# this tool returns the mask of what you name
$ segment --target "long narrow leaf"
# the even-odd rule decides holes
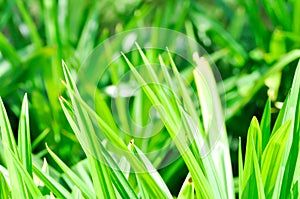
[[[18,132],[18,146],[20,157],[20,159],[24,167],[28,172],[31,176],[32,174],[32,160],[31,153],[32,155],[31,146],[30,131],[29,126],[29,122],[28,105],[27,94],[25,94],[22,105],[20,118]]]
[[[12,150],[6,145],[4,143],[4,146],[9,154],[10,156],[11,161],[13,165],[10,166],[17,168],[16,169],[14,172],[16,172],[18,171],[22,181],[21,182],[20,186],[25,186],[27,187],[30,194],[33,198],[38,198],[42,197],[42,195],[40,191],[36,186],[34,183],[32,178],[19,160],[16,154],[14,154]],[[22,198],[27,196],[23,193],[25,195],[21,195]],[[17,190],[11,189],[14,191],[19,191]],[[24,184],[22,182],[23,180]]]
[[[40,170],[37,167],[33,166],[33,171],[37,176],[45,185],[50,191],[54,193],[56,197],[63,198],[71,198],[71,194],[60,184],[54,179],[50,176],[46,174],[45,174]]]
[[[80,105],[76,100],[71,92],[70,94],[74,113],[80,130],[80,134],[83,139],[87,141],[87,145],[85,146],[88,153],[87,155],[90,165],[95,190],[97,197],[104,198],[108,197],[115,198],[115,194],[111,179],[110,178],[110,169],[105,165],[103,157],[100,151],[98,140],[92,123],[86,111]],[[63,61],[63,69],[65,78],[68,85],[77,92],[76,86],[65,63]]]
[[[262,157],[262,174],[263,182],[265,186],[265,189],[266,197],[271,197],[273,192],[273,191],[276,181],[277,178],[280,177],[278,174],[283,156],[287,143],[291,126],[291,121],[289,121],[280,128],[272,135],[268,144],[266,147]]]

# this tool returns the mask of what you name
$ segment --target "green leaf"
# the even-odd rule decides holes
[[[4,199],[8,199],[11,198],[11,191],[6,181],[6,180],[3,175],[1,171],[0,173],[0,198]]]
[[[113,180],[113,182],[121,197],[124,198],[128,198],[137,199],[138,197],[134,191],[132,187],[127,180],[122,172],[123,171],[116,163],[106,149],[101,145],[101,150],[103,153],[109,167],[113,168],[111,173]],[[129,169],[128,167],[128,173],[129,171],[130,167]]]
[[[253,198],[259,197],[260,194],[258,189],[260,188],[256,181],[260,180],[256,178],[259,176],[257,175],[258,169],[255,161],[257,161],[259,166],[259,164],[261,155],[261,143],[262,141],[261,136],[262,138],[261,132],[258,121],[257,121],[256,117],[253,117],[249,129],[248,128],[247,143],[246,147],[245,164],[243,174],[242,194],[242,198]]]
[[[177,198],[180,199],[193,199],[195,198],[194,189],[194,184],[192,179],[190,175],[191,174],[188,174],[182,186],[178,196]]]
[[[50,148],[46,145],[47,150],[51,156],[68,177],[69,179],[70,180],[78,187],[85,197],[90,198],[96,198],[96,197],[91,188],[87,186],[86,185],[69,167],[61,160],[59,158]]]
[[[167,48],[168,52],[168,54],[172,69],[173,72],[177,81],[179,89],[179,95],[182,97],[185,107],[193,120],[194,123],[196,124],[200,131],[203,136],[205,135],[205,133],[202,126],[201,126],[198,118],[198,114],[194,106],[195,102],[194,104],[191,98],[190,99],[190,94],[189,94],[184,81],[183,81],[181,76],[175,64],[171,54]],[[200,101],[201,103],[201,98]],[[173,87],[174,89],[174,86]]]
[[[242,184],[243,186],[243,175],[244,177],[243,168],[243,161],[242,152],[241,139],[239,136],[239,141],[238,156],[238,166],[239,182],[239,198],[242,198],[243,189]]]
[[[234,188],[231,165],[227,134],[224,122],[224,113],[223,113],[220,99],[214,75],[207,58],[201,57],[196,53],[194,53],[193,58],[197,65],[196,69],[193,72],[201,107],[203,125],[207,136],[205,145],[207,145],[205,150],[209,151],[206,158],[202,159],[206,169],[207,177],[211,185],[214,189],[215,197],[228,198],[234,198]],[[202,149],[203,146],[199,145],[198,148]],[[215,163],[219,161],[219,165]]]
[[[72,191],[72,198],[75,199],[82,199],[83,197],[78,187],[76,186],[75,185]]]
[[[284,152],[286,148],[287,141],[290,134],[289,134],[291,126],[291,121],[289,121],[277,130],[271,137],[269,142],[266,147],[262,157],[262,177],[265,188],[266,197],[268,198],[272,197],[273,190],[275,186],[276,180],[279,176],[278,173],[281,166],[281,164]]]
[[[253,158],[254,171],[255,175],[256,182],[258,197],[260,199],[265,199],[264,186],[262,178],[262,174],[260,168],[257,156],[255,151],[254,144],[254,142],[251,142],[253,145],[252,144],[253,150],[253,154],[252,152]]]
[[[129,146],[129,147],[136,157],[140,160],[147,170],[153,179],[156,183],[161,189],[161,190],[164,195],[161,195],[161,197],[168,198],[172,198],[172,196],[167,186],[163,180],[160,175],[148,159],[140,149],[136,146],[134,144],[133,140],[131,140]],[[143,183],[144,189],[147,190],[147,193],[151,193],[152,191],[152,187],[150,187]],[[136,173],[137,179],[139,179],[142,174]],[[139,182],[143,182],[142,180]],[[156,195],[152,195],[152,197],[154,196]]]
[[[59,183],[58,181],[54,179],[50,176],[46,174],[35,166],[33,166],[33,171],[37,176],[45,185],[49,190],[54,193],[56,197],[63,198],[71,198],[71,194],[60,184]]]
[[[99,143],[99,145],[104,156],[106,160],[108,165],[112,168],[114,168],[111,173],[113,180],[113,182],[116,187],[120,193],[123,197],[135,198],[137,197],[129,184],[122,173],[123,172],[120,172],[117,165],[114,161],[106,151],[105,147],[104,149],[101,143]],[[79,135],[80,133],[79,129],[76,124],[74,120],[74,117],[71,116],[67,109],[65,104],[66,102],[61,101],[62,107],[69,122],[72,128],[76,135]],[[82,143],[82,145],[85,145],[85,143]]]
[[[103,121],[95,112],[91,110],[91,108],[80,99],[80,97],[74,95],[74,96],[78,102],[99,124],[103,129],[104,133],[109,137],[107,138],[113,137],[113,140],[110,141],[115,144],[122,149],[125,154],[130,162],[132,167],[138,171],[144,171],[145,169],[141,163],[130,153],[126,152],[127,147],[123,149],[123,142],[118,139],[114,138],[114,136],[115,132],[106,124]],[[128,195],[131,195],[131,198],[135,197],[134,196],[130,187],[130,185],[124,184],[125,182],[122,176],[117,176],[119,175],[117,171],[115,172],[117,173],[111,173],[113,178],[116,177],[120,178],[119,181],[115,181],[113,182],[118,190],[120,190],[121,195],[125,187],[126,190]],[[76,136],[80,136],[78,127],[73,118],[67,109],[66,101],[62,100],[61,99],[62,107],[68,120],[76,135]],[[161,189],[154,180],[149,173],[145,172],[141,177],[144,181],[148,183],[148,185],[151,184],[151,187],[156,194],[155,195],[159,194],[162,195],[161,190]],[[111,165],[111,168],[118,168],[115,164],[108,155],[105,155],[106,152],[103,150],[101,150],[106,159],[108,165]],[[119,183],[122,183],[123,189],[119,189],[120,187]],[[79,139],[80,142],[83,142],[83,139]],[[85,146],[85,142],[81,145]],[[100,147],[102,147],[101,144]]]
[[[291,147],[288,153],[288,158],[285,167],[284,174],[282,182],[280,194],[280,198],[287,198],[290,193],[289,191],[291,188],[293,181],[296,170],[297,161],[300,161],[299,155],[300,127],[300,102],[299,104],[300,97],[299,86],[300,86],[298,82],[300,81],[300,62],[299,62],[296,70],[292,86],[292,88],[290,96],[296,99],[297,91],[298,89],[298,96],[296,101],[296,107],[294,121],[293,131],[292,142]],[[297,86],[298,83],[298,88]]]
[[[30,175],[24,167],[18,158],[18,156],[7,146],[9,145],[4,144],[4,147],[7,151],[9,156],[11,157],[6,156],[6,158],[10,160],[12,164],[12,165],[9,166],[9,168],[12,167],[15,169],[11,172],[9,171],[11,182],[11,183],[15,183],[13,182],[18,181],[19,184],[20,182],[19,186],[25,187],[29,190],[28,191],[33,198],[38,198],[42,197],[42,195],[40,191],[36,186],[33,181],[32,177]],[[29,197],[26,192],[22,192],[18,193],[20,198]],[[19,191],[21,191],[14,188],[12,188],[12,192]],[[13,181],[14,178],[18,178],[14,180]],[[14,194],[12,194],[13,196],[14,198]]]
[[[158,90],[158,88],[154,89],[148,85],[132,64],[122,52],[124,58],[137,80],[142,87],[149,100],[151,101],[160,115],[168,131],[176,146],[182,155],[183,158],[189,169],[194,180],[195,184],[196,193],[200,196],[201,195],[208,198],[213,196],[213,193],[209,184],[204,174],[191,151],[187,148],[185,139],[179,139],[175,137],[179,129],[180,122],[180,118],[172,109],[168,101],[164,100],[163,101],[164,97],[160,98],[162,96],[165,96],[163,90]],[[148,73],[148,75],[153,75],[152,73]]]
[[[27,97],[27,93],[26,95],[25,93],[22,105],[19,123],[18,134],[18,147],[20,156],[20,160],[22,163],[24,167],[31,176],[32,176],[32,161],[31,152],[32,154],[31,147],[30,131],[29,122],[28,103]]]
[[[116,198],[115,193],[110,176],[110,168],[107,167],[104,157],[101,153],[97,136],[91,120],[88,114],[84,108],[78,102],[70,90],[69,89],[69,93],[71,98],[73,111],[79,128],[78,135],[78,139],[84,140],[85,144],[83,147],[87,156],[89,163],[93,181],[94,183],[94,189],[98,198],[105,198],[109,197],[112,198]],[[64,62],[62,63],[64,75],[68,86],[73,90],[74,90],[75,94],[79,95],[75,83],[72,78],[68,69]]]
[[[299,130],[297,130],[299,123],[299,108],[299,103],[300,71],[299,62],[298,62],[291,90],[284,103],[276,120],[272,133],[273,134],[285,123],[289,120],[292,119],[293,124],[291,126],[293,130],[293,136],[289,136],[287,142],[287,146],[284,153],[282,162],[285,163],[286,161],[286,167],[285,167],[282,181],[280,197],[285,198],[290,194],[289,190],[290,190],[293,178],[293,174],[296,168],[296,164],[298,156]],[[291,134],[288,131],[287,134]],[[289,147],[291,143],[291,148]]]
[[[299,198],[299,191],[298,188],[299,190],[298,186],[299,188],[298,183],[300,181],[298,181],[293,185],[292,190],[292,198],[295,199]]]
[[[1,98],[0,99],[0,125],[2,136],[0,144],[3,144],[4,148],[4,154],[6,165],[8,165],[7,169],[9,173],[11,186],[12,193],[12,197],[14,198],[18,198],[27,197],[26,191],[24,185],[21,175],[18,170],[19,170],[16,166],[15,162],[9,152],[9,150],[13,151],[12,153],[17,156],[17,160],[19,156],[17,148],[13,133],[11,127],[6,111]]]
[[[286,105],[283,106],[280,112],[273,129],[272,133],[276,131],[277,131],[278,128],[289,120],[296,116],[296,110],[295,108],[299,102],[298,95],[299,97],[300,83],[300,61],[299,59],[298,64],[295,73],[291,89],[289,94],[287,98],[286,99]]]

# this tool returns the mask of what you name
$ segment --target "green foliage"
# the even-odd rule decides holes
[[[300,57],[300,3],[296,0],[279,0],[201,1],[146,1],[136,0],[124,1],[62,0],[58,1],[16,0],[0,0],[0,194],[0,198],[53,198],[170,198],[175,195],[179,198],[234,198],[235,194],[242,198],[299,198],[300,163],[299,158],[300,106],[300,67],[296,62]],[[202,45],[209,55],[208,60],[215,62],[224,81],[216,82],[207,59],[194,54],[195,70],[188,66],[192,63],[182,62],[168,50],[156,52],[140,48],[137,43],[137,50],[124,54],[120,61],[115,62],[98,86],[95,95],[95,109],[85,102],[76,87],[77,72],[86,58],[98,44],[116,34],[124,31],[148,26],[161,27],[182,32]],[[106,91],[110,86],[116,86],[126,71],[131,71],[135,80],[143,89],[136,94],[128,113],[125,99],[115,98],[115,110],[111,110],[112,98]],[[138,128],[130,123],[130,119],[143,126],[147,124],[153,107],[162,119],[140,133],[147,137],[147,131],[162,128],[158,135],[147,139],[132,138],[127,132],[138,132]],[[172,150],[181,155],[178,160],[161,169],[154,169],[164,165]],[[158,60],[163,74],[157,74],[150,63]],[[163,87],[155,85],[143,85],[150,80],[156,84],[163,83],[177,93],[170,92]],[[196,96],[190,96],[188,85],[193,86]],[[218,143],[212,148],[214,134],[219,136]],[[154,35],[150,42],[158,43],[160,35]],[[119,149],[118,156],[112,155],[113,148]],[[146,65],[145,71],[135,67],[142,64]],[[203,147],[211,152],[203,156]],[[149,155],[153,151],[160,151],[159,155]],[[200,108],[195,107],[195,103],[200,103]],[[191,58],[194,52],[187,52]],[[227,106],[222,109],[224,100]],[[179,129],[184,133],[178,136]],[[68,66],[60,61],[64,59]]]
[[[65,114],[87,157],[87,173],[93,186],[88,186],[80,175],[73,169],[69,167],[47,146],[48,152],[67,177],[68,187],[62,184],[32,161],[29,125],[28,104],[27,95],[24,96],[18,134],[19,140],[17,145],[15,141],[5,109],[1,99],[1,145],[4,149],[5,161],[9,175],[9,182],[3,177],[5,173],[1,172],[1,193],[12,193],[13,198],[31,197],[36,198],[44,195],[69,198],[76,194],[86,198],[107,197],[124,198],[151,198],[158,195],[164,198],[173,198],[168,188],[161,177],[147,157],[131,140],[127,149],[123,141],[114,136],[119,133],[114,130],[82,100],[66,65],[62,63],[66,81],[65,85],[71,99],[71,103],[61,97],[61,104]],[[267,128],[262,130],[256,118],[254,117],[249,127],[248,134],[244,167],[241,158],[239,169],[240,174],[239,181],[239,195],[243,198],[279,198],[283,193],[285,197],[298,197],[297,186],[299,176],[294,175],[297,171],[295,163],[291,162],[290,155],[293,149],[293,137],[298,138],[297,145],[299,141],[298,120],[287,118],[298,118],[298,109],[290,109],[290,104],[294,104],[299,108],[299,87],[298,82],[300,75],[298,66],[291,91],[277,119],[270,138],[264,138],[267,145],[263,148],[262,132],[266,132],[269,128],[265,118],[261,125]],[[203,137],[189,137],[195,135],[191,132],[193,123],[186,118],[189,113],[185,102],[189,102],[188,95],[183,95],[183,90],[187,90],[179,76],[177,78],[182,87],[181,94],[183,105],[176,99],[172,105],[166,98],[166,91],[160,87],[148,85],[137,70],[123,54],[126,61],[149,99],[155,106],[159,113],[165,108],[161,115],[170,137],[175,144],[190,172],[182,186],[178,198],[233,198],[234,186],[229,186],[233,181],[232,174],[228,175],[228,160],[230,163],[229,148],[226,136],[217,142],[222,144],[223,148],[213,147],[205,158],[199,157],[200,147],[197,143],[208,144],[208,140]],[[106,139],[121,147],[125,159],[136,173],[128,175],[129,170],[120,170],[119,165],[109,152],[107,145],[103,143]],[[183,128],[188,139],[195,140],[195,148],[185,148],[185,141],[175,138],[180,118],[183,122]],[[106,137],[99,141],[91,121],[96,120],[98,125],[105,133]],[[193,71],[198,90],[206,89],[202,82],[198,67]],[[203,67],[209,67],[204,58],[195,58],[195,61]],[[155,81],[159,79],[148,65],[148,73]],[[178,72],[170,53],[169,58],[172,64],[172,69],[176,76]],[[202,106],[207,102],[209,96],[204,93],[198,96],[203,99]],[[34,181],[34,175],[43,182],[47,190],[41,188],[41,184]],[[181,117],[174,112],[172,106],[182,111]],[[146,64],[149,62],[140,49],[138,49]],[[270,103],[266,103],[265,114],[268,114]],[[169,77],[169,72],[165,69],[165,78]],[[203,123],[214,121],[203,118]],[[136,183],[128,178],[130,176],[134,177]],[[138,169],[144,168],[144,172],[140,173]],[[203,112],[202,117],[209,117]],[[198,125],[202,125],[202,121],[198,121]],[[287,115],[288,112],[295,115]],[[239,152],[239,158],[243,157]],[[288,172],[288,178],[284,175]],[[200,162],[195,159],[200,158]],[[207,72],[211,70],[207,68]]]

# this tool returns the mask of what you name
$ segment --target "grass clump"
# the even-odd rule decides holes
[[[145,84],[144,78],[129,60],[125,54],[122,54],[125,60],[145,95],[155,107],[162,119],[166,131],[169,135],[167,140],[174,143],[189,171],[179,193],[178,198],[234,198],[236,193],[241,198],[298,198],[299,163],[299,89],[300,69],[298,65],[291,89],[271,131],[270,124],[271,109],[269,100],[266,104],[261,123],[254,116],[248,131],[245,158],[243,162],[241,143],[239,141],[239,175],[236,184],[232,174],[228,140],[226,133],[224,121],[222,117],[220,107],[208,103],[211,96],[206,94],[205,78],[213,78],[209,64],[202,58],[195,56],[195,61],[198,66],[194,70],[194,78],[201,106],[214,111],[215,119],[210,118],[206,109],[202,108],[200,118],[189,103],[191,98],[183,92],[187,89],[177,70],[171,54],[168,55],[179,88],[176,98],[168,100],[170,93],[159,86]],[[91,109],[82,99],[68,68],[63,61],[63,70],[65,78],[65,86],[69,95],[69,101],[64,97],[60,97],[61,107],[69,123],[81,145],[86,157],[74,167],[70,167],[65,163],[47,146],[47,151],[63,172],[61,173],[35,157],[31,150],[30,131],[27,94],[24,96],[18,131],[18,145],[16,143],[6,111],[1,100],[1,150],[5,161],[1,169],[1,193],[4,198],[50,197],[69,198],[151,198],[155,197],[168,198],[173,197],[168,187],[145,153],[132,140],[127,144],[104,118]],[[223,126],[219,138],[214,146],[210,146],[212,138],[208,136],[218,130],[218,126],[208,127],[216,122],[220,122]],[[167,69],[162,77],[158,77],[156,73],[151,73],[151,65],[147,65],[146,77],[151,77],[159,85],[159,80],[171,77]],[[204,156],[200,156],[204,146],[211,150]],[[146,64],[148,61],[142,50],[138,49]],[[118,147],[118,152],[110,149],[110,143]],[[162,57],[159,57],[162,67],[166,67]],[[184,137],[179,137],[179,129],[183,131]],[[97,129],[102,132],[104,136],[99,137]],[[206,76],[201,75],[200,70],[206,71]],[[117,153],[122,159],[116,158]]]

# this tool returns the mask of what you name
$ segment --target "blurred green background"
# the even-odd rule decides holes
[[[260,119],[267,97],[272,100],[272,117],[275,117],[285,98],[291,85],[292,79],[296,66],[296,61],[300,55],[300,1],[294,0],[223,0],[205,1],[187,0],[183,1],[167,0],[140,1],[136,0],[113,1],[69,0],[39,0],[0,0],[0,94],[5,104],[15,132],[17,132],[18,117],[24,92],[28,93],[30,105],[30,119],[33,144],[33,150],[37,157],[42,157],[46,156],[45,142],[69,165],[74,165],[85,157],[79,144],[68,124],[59,105],[58,96],[65,92],[60,82],[62,78],[61,59],[65,60],[73,71],[78,71],[83,61],[96,46],[106,39],[115,34],[130,29],[146,27],[163,27],[181,32],[194,39],[203,46],[217,66],[223,80],[225,91],[219,93],[226,101],[226,124],[229,137],[234,174],[237,175],[237,159],[238,137],[245,141],[248,126],[254,114]],[[178,160],[175,164],[174,173],[178,170],[178,181],[171,181],[164,173],[164,169],[160,170],[169,186],[174,186],[186,176],[187,171],[182,161]]]

